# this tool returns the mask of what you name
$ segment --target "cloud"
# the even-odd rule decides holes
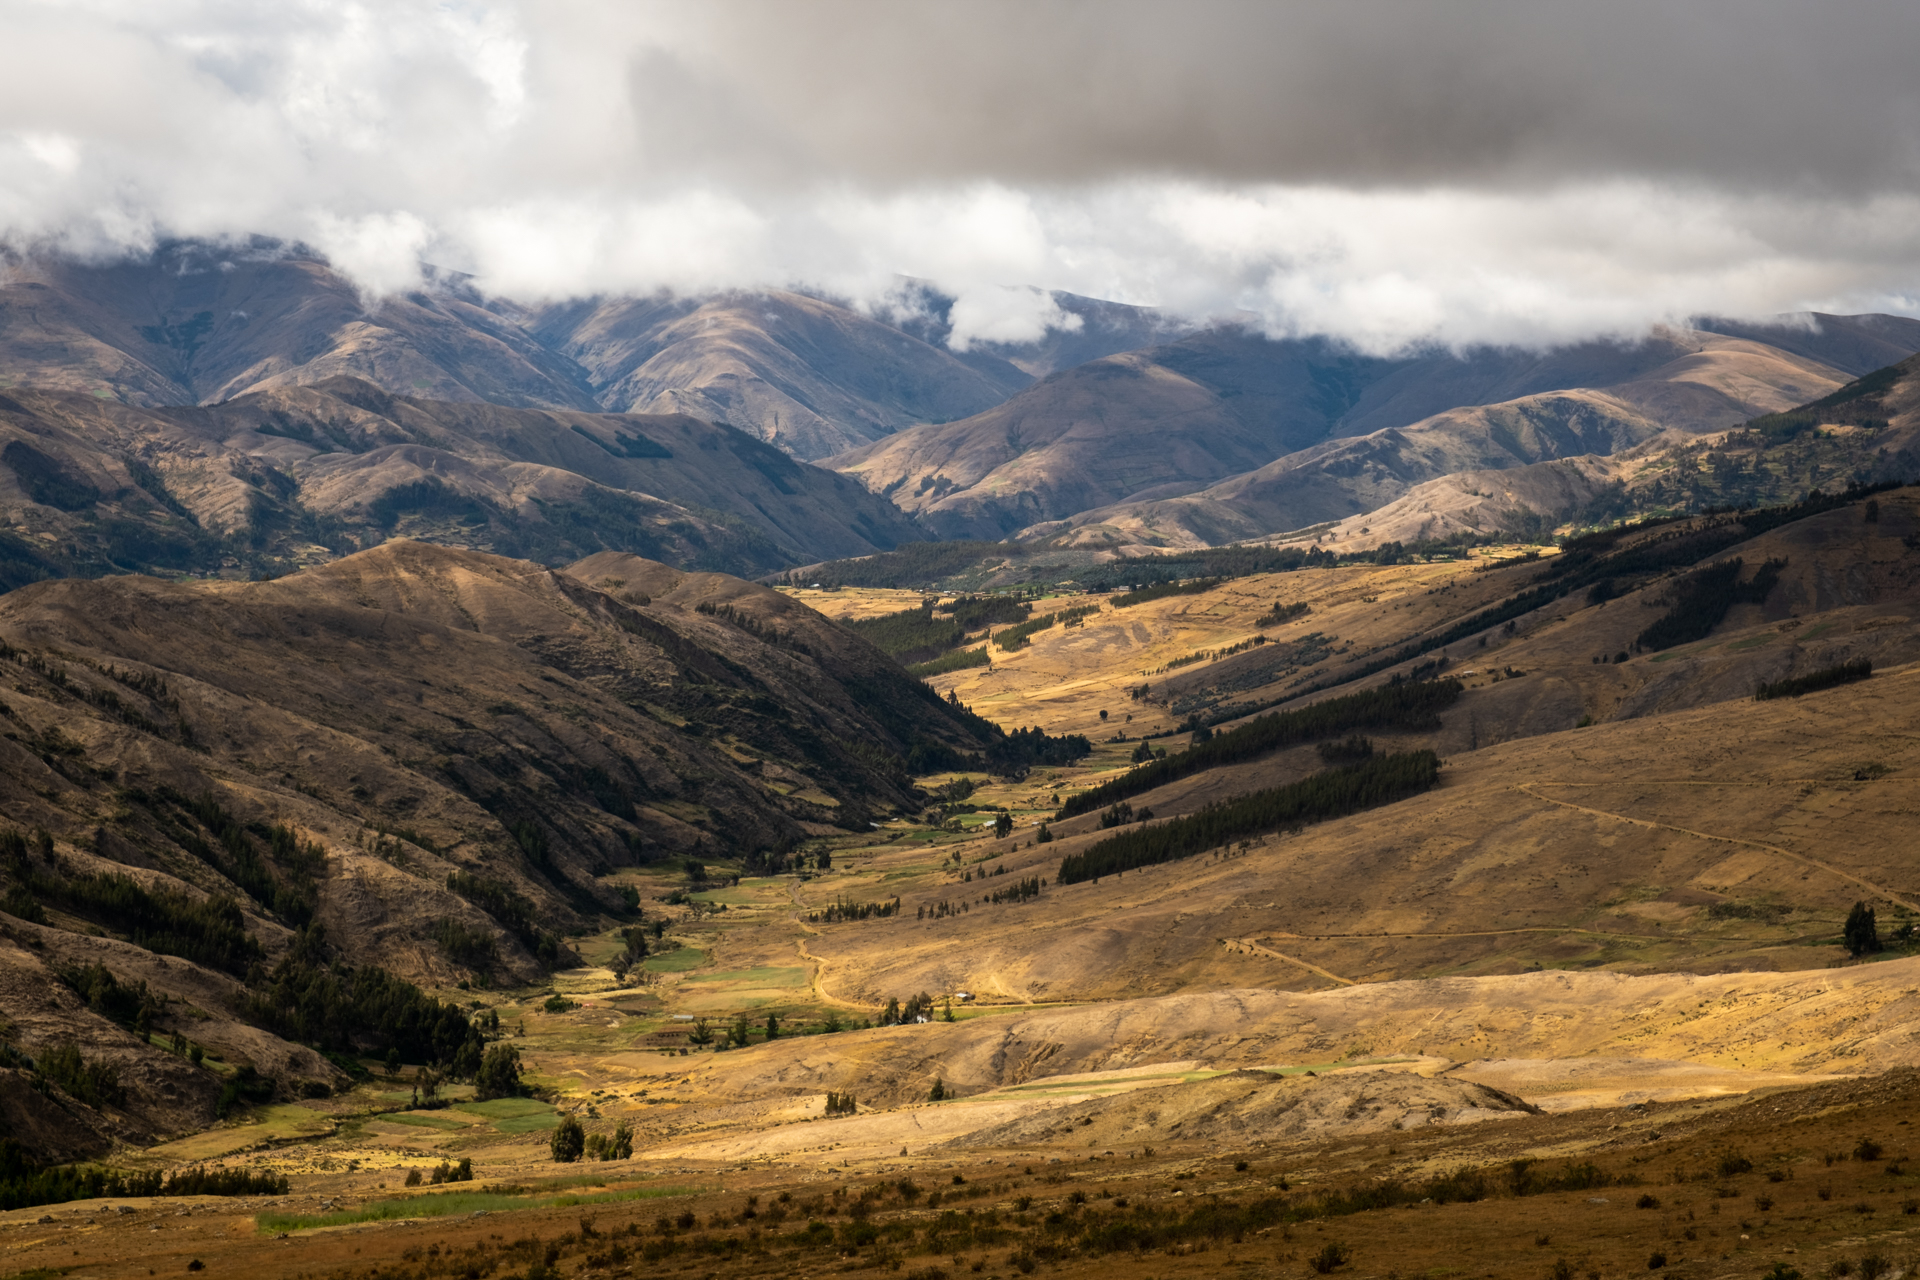
[[[423,256],[514,298],[770,287],[815,288],[884,311],[904,275],[931,281],[955,297],[953,342],[1009,341],[1071,323],[1047,291],[1063,290],[1208,316],[1249,315],[1273,333],[1329,333],[1373,351],[1426,342],[1552,342],[1633,331],[1702,312],[1748,316],[1801,308],[1916,310],[1920,295],[1920,94],[1909,71],[1920,45],[1920,10],[1909,4],[1663,3],[1195,3],[862,0],[573,3],[166,0],[14,3],[0,5],[10,75],[0,80],[0,238],[16,250],[108,256],[174,237],[276,236],[317,246],[372,295],[414,288]]]

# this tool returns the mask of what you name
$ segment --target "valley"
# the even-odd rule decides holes
[[[1911,872],[1920,555],[1916,322],[1878,315],[1656,330],[1638,342],[1371,355],[1057,293],[1066,324],[1037,341],[946,345],[949,299],[908,288],[892,313],[789,292],[516,305],[451,274],[369,311],[327,264],[280,246],[175,245],[120,267],[24,266],[0,288],[0,505],[0,1247],[13,1274],[110,1276],[248,1267],[317,1277],[826,1274],[1408,1275],[1889,1274],[1920,1245],[1905,1138],[1920,1106],[1920,885]]]
[[[1910,1249],[1900,1125],[1913,1117],[1919,892],[1907,854],[1919,490],[1885,488],[1786,509],[1655,522],[1553,550],[1494,544],[1400,564],[1351,561],[1133,592],[1028,594],[1025,618],[981,630],[992,663],[909,681],[861,635],[927,598],[903,589],[757,585],[606,552],[559,571],[403,541],[265,583],[45,582],[3,598],[20,846],[6,908],[5,987],[10,1122],[47,1152],[135,1173],[213,1167],[290,1180],[285,1195],[181,1197],[121,1192],[0,1212],[9,1266],[131,1275],[102,1222],[150,1231],[137,1263],[456,1274],[463,1269],[720,1273],[899,1266],[918,1273],[1300,1274],[1330,1244],[1367,1269],[1572,1267],[1709,1275],[1743,1259],[1811,1266]],[[1363,730],[1376,756],[1433,751],[1437,783],[1388,804],[1235,837],[1195,855],[1066,883],[1062,863],[1126,831],[1171,830],[1228,799],[1319,777],[1339,725],[1237,758],[1234,736],[1315,703],[1363,708],[1422,689],[1436,708]],[[474,1023],[480,1048],[516,1052],[522,1093],[494,1098],[412,1050],[332,1041],[247,1013],[268,965],[381,966]],[[120,866],[156,900],[237,893],[263,965],[155,953],[73,886]],[[1681,644],[1649,639],[1714,563],[1767,581]],[[74,1035],[117,1071],[122,1100],[85,1105],[30,1058]],[[303,893],[278,825],[325,857],[304,909],[255,887],[235,861],[254,849],[269,884]],[[1757,702],[1754,685],[1867,658],[1869,679]],[[155,999],[136,1020],[72,974],[91,963]],[[572,1123],[632,1154],[555,1164],[554,1139]],[[1848,958],[1856,902],[1875,908],[1879,949]],[[34,1079],[61,1088],[58,1124],[27,1120]],[[861,739],[930,761],[905,786]],[[977,768],[1002,734],[1050,757]],[[501,926],[506,893],[540,923],[524,944]],[[1126,794],[1122,832],[1078,794]],[[1204,742],[1224,763],[1183,775],[1171,765]],[[255,1101],[230,1089],[242,1064],[270,1080]],[[468,1162],[472,1188],[423,1177]],[[1406,1214],[1441,1215],[1417,1234],[1388,1228]],[[808,719],[758,721],[766,697]],[[370,702],[328,684],[349,668]]]

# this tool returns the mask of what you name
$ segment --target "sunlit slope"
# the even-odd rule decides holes
[[[1135,540],[1171,546],[1213,545],[1283,532],[1370,513],[1398,501],[1416,486],[1462,472],[1498,471],[1609,456],[1642,445],[1666,432],[1693,433],[1726,429],[1759,414],[1787,409],[1831,392],[1847,381],[1847,371],[1746,340],[1691,333],[1674,335],[1674,359],[1615,385],[1559,390],[1446,410],[1414,423],[1305,449],[1190,494],[1081,512],[1070,523],[1107,527]]]

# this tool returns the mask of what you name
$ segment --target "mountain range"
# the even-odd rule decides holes
[[[910,280],[880,309],[784,291],[689,297],[603,297],[533,304],[486,296],[467,278],[438,271],[422,289],[370,303],[316,255],[261,240],[243,245],[169,244],[143,260],[104,264],[35,259],[12,262],[0,291],[0,479],[0,583],[134,569],[268,577],[404,536],[560,565],[603,550],[634,553],[689,568],[754,575],[936,539],[1015,540],[1112,556],[1310,535],[1364,546],[1376,523],[1413,539],[1562,524],[1598,502],[1653,494],[1625,477],[1671,471],[1673,458],[1749,420],[1816,400],[1920,348],[1920,321],[1901,317],[1810,315],[1759,323],[1705,319],[1629,341],[1596,340],[1554,349],[1431,350],[1373,357],[1321,338],[1272,340],[1233,322],[1196,327],[1144,308],[1053,293],[1056,326],[1029,344],[957,341],[950,298]],[[1871,459],[1854,467],[1860,478],[1896,464]]]

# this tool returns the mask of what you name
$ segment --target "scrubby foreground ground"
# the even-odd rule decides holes
[[[721,1164],[610,1167],[593,1178],[520,1185],[515,1196],[435,1192],[414,1197],[401,1219],[351,1221],[384,1202],[365,1173],[314,1177],[273,1214],[360,1209],[339,1226],[303,1230],[244,1200],[94,1203],[11,1213],[0,1227],[12,1266],[36,1275],[134,1276],[177,1273],[332,1276],[595,1275],[753,1276],[818,1274],[1212,1276],[1306,1275],[1338,1259],[1338,1275],[1761,1275],[1782,1262],[1804,1275],[1891,1272],[1909,1268],[1920,1245],[1914,1174],[1907,1171],[1920,1079],[1906,1072],[1728,1100],[1608,1108],[1466,1126],[1431,1126],[1320,1143],[1094,1152],[1068,1159],[1034,1153],[953,1151],[831,1168]]]

